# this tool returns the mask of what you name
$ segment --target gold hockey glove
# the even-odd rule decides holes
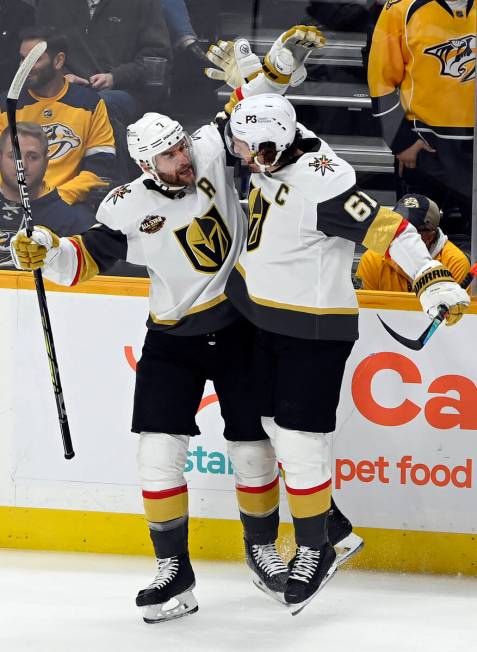
[[[297,25],[292,27],[278,37],[265,57],[263,64],[264,73],[273,81],[294,86],[301,84],[306,78],[305,62],[313,51],[325,46],[325,39],[320,30],[313,26]],[[289,73],[290,61],[289,52],[292,56],[292,66],[291,73]]]
[[[58,237],[54,232],[47,228],[42,226],[35,226],[31,238],[26,235],[26,231],[23,229],[17,233],[11,241],[10,247],[12,258],[16,267],[19,269],[32,271],[40,268],[52,257],[48,255],[52,249],[53,250],[59,247],[60,242]]]
[[[219,40],[216,45],[211,45],[207,51],[206,55],[209,60],[217,68],[206,68],[205,73],[209,78],[227,83],[230,87],[234,89],[248,82],[261,72],[262,69],[259,57],[252,52],[249,42],[244,38],[240,38],[235,41],[225,41]]]

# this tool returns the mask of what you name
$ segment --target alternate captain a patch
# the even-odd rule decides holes
[[[112,200],[113,201],[113,205],[116,205],[117,201],[124,198],[126,194],[131,193],[131,190],[128,184],[120,186],[114,190],[106,200],[108,202]]]
[[[149,234],[153,234],[158,232],[163,226],[167,218],[161,216],[155,215],[147,215],[140,225],[139,230],[144,233]]]
[[[314,157],[313,161],[309,162],[309,167],[313,167],[316,172],[320,172],[323,177],[327,171],[334,172],[334,167],[338,167],[338,164],[333,162],[331,158],[324,154],[319,157]]]

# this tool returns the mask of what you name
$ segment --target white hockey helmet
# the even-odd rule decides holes
[[[149,112],[137,121],[127,127],[127,142],[129,154],[147,175],[167,188],[172,189],[160,179],[154,161],[155,156],[165,152],[184,139],[190,148],[190,140],[180,123],[163,114]]]
[[[257,154],[262,143],[271,141],[275,146],[277,155],[272,165],[276,164],[282,152],[290,147],[295,139],[297,124],[296,115],[293,105],[283,96],[276,94],[263,94],[246,98],[235,105],[229,121],[229,134],[246,143],[253,156]],[[228,143],[230,151],[235,155],[232,143]]]

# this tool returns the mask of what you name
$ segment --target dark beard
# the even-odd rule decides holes
[[[162,181],[166,184],[170,186],[177,186],[177,187],[194,185],[195,181],[195,174],[193,180],[188,179],[188,180],[181,178],[181,175],[177,174],[173,175],[167,175],[159,174]]]
[[[39,91],[45,86],[55,79],[56,72],[52,65],[51,65],[40,72],[34,81],[27,80],[27,85],[29,90]]]

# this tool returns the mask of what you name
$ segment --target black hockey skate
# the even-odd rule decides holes
[[[299,546],[294,557],[289,564],[290,572],[284,596],[286,604],[290,607],[292,615],[297,615],[326,584],[336,572],[336,553],[332,545],[328,542],[318,549],[313,549],[306,546]]]
[[[274,599],[284,604],[284,593],[288,577],[288,567],[278,553],[274,543],[264,544],[251,544],[245,539],[246,562],[252,572],[252,581],[258,588]]]
[[[141,607],[144,621],[149,624],[157,623],[181,617],[198,611],[198,604],[191,590],[195,587],[195,578],[188,554],[158,560],[158,570],[154,581],[145,589],[139,591],[136,600],[136,606]]]
[[[336,565],[340,566],[351,558],[355,554],[361,550],[364,545],[364,540],[352,532],[352,525],[348,518],[343,514],[332,500],[331,508],[328,513],[327,528],[328,526],[328,537],[331,544],[335,549],[337,555],[336,560]]]

